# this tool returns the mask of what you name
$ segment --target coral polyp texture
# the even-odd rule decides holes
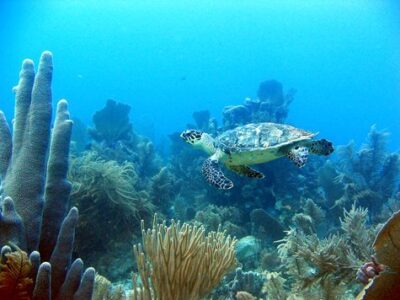
[[[71,299],[75,297],[82,299],[91,299],[94,279],[94,268],[84,269],[82,261],[78,258],[71,264],[75,230],[78,218],[78,210],[72,207],[68,213],[71,184],[66,180],[72,122],[69,117],[67,101],[58,101],[54,126],[51,131],[52,97],[51,83],[53,71],[52,54],[46,50],[41,57],[37,74],[35,74],[33,62],[25,59],[21,69],[19,82],[16,89],[15,113],[12,134],[7,124],[4,114],[0,112],[0,164],[1,188],[0,242],[3,266],[0,272],[1,292],[5,293],[16,286],[11,277],[16,275],[9,270],[15,264],[16,257],[20,258],[21,271],[25,269],[31,264],[32,270],[22,285],[32,280],[33,288],[26,288],[25,299]],[[4,294],[0,294],[2,299],[10,299]],[[22,250],[29,254],[29,263],[26,254],[22,254]],[[11,248],[6,244],[10,243]]]
[[[184,223],[183,224],[172,221],[170,227],[163,223],[158,225],[156,216],[152,228],[145,230],[143,222],[142,225],[143,245],[134,245],[134,251],[142,284],[138,289],[134,278],[133,300],[145,299],[174,299],[178,300],[191,299],[204,299],[219,282],[226,273],[236,266],[235,249],[236,240],[226,235],[222,232],[210,232],[206,234],[203,226],[195,226]]]

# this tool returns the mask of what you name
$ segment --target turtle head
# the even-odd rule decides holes
[[[213,141],[214,141],[212,137],[208,134],[198,130],[192,129],[191,129],[183,131],[180,135],[180,137],[186,142],[196,147],[196,148],[200,148],[204,150],[208,153],[212,153],[215,152],[214,144]]]
[[[184,141],[192,145],[197,145],[201,144],[202,137],[204,134],[204,132],[198,130],[190,129],[182,132],[180,136]]]

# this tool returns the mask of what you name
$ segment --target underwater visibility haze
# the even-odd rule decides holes
[[[0,248],[0,299],[168,299],[180,300],[301,299],[400,299],[400,121],[400,4],[396,1],[272,1],[39,1],[0,1]]]

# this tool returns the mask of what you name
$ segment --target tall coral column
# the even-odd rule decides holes
[[[66,180],[72,123],[69,117],[67,102],[63,100],[58,102],[54,127],[50,137],[52,104],[51,85],[53,68],[51,52],[46,51],[41,56],[38,72],[35,76],[33,61],[27,59],[23,62],[19,82],[16,88],[16,98],[13,134],[12,135],[3,113],[0,111],[0,203],[1,207],[0,214],[0,299],[9,299],[7,292],[16,291],[26,299],[75,299],[90,300],[92,296],[95,271],[91,268],[84,269],[82,260],[78,259],[71,263],[75,232],[79,214],[78,209],[74,207],[67,213],[71,184]],[[22,250],[30,253],[28,262],[27,257]],[[26,259],[14,259],[20,257]]]

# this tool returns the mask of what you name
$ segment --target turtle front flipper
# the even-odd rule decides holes
[[[265,177],[264,174],[245,165],[228,165],[227,167],[231,170],[235,172],[240,175],[245,176],[252,178],[254,178],[261,179]]]
[[[202,173],[205,178],[207,182],[216,187],[219,189],[228,190],[226,189],[231,189],[233,186],[233,182],[224,175],[219,165],[218,160],[217,160],[212,157],[206,159],[203,164],[202,167]]]
[[[296,146],[292,148],[287,152],[287,157],[298,167],[300,168],[304,166],[307,161],[309,152],[307,147],[301,146]]]

